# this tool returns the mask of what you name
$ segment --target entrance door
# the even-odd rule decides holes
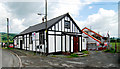
[[[74,41],[73,40],[74,46],[74,52],[78,52],[78,36],[76,37],[77,36],[73,37]]]
[[[20,40],[20,49],[22,49],[22,40]]]

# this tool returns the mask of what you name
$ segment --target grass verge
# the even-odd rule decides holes
[[[82,53],[87,54],[89,54],[89,51],[82,51]]]

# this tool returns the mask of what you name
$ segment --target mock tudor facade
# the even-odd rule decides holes
[[[14,44],[15,48],[17,48],[31,51],[35,51],[44,53],[48,54],[55,53],[60,53],[67,52],[72,53],[82,51],[82,42],[83,44],[82,40],[83,40],[82,36],[82,32],[80,28],[79,28],[75,22],[71,17],[69,14],[70,13],[65,13],[67,14],[62,15],[47,21],[47,31],[45,31],[46,29],[46,24],[45,22],[37,24],[38,25],[31,26],[23,31],[21,33],[14,37]]]

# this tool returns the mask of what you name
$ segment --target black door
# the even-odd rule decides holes
[[[22,40],[20,40],[20,49],[22,49]]]

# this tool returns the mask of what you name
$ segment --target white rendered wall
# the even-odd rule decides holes
[[[49,53],[55,52],[55,44],[54,35],[49,35],[48,38],[49,43],[48,41],[49,48]]]
[[[21,41],[20,36],[18,36],[18,40],[19,44],[18,42],[18,48],[20,48],[20,39]]]
[[[66,35],[66,51],[69,51],[70,47],[69,49],[70,43],[69,45],[70,42],[69,37],[70,36]]]
[[[26,35],[24,35],[24,49],[26,49]]]
[[[61,50],[61,36],[56,36],[56,52],[62,51]]]
[[[62,36],[62,48],[63,50],[61,51],[65,52],[65,36]]]
[[[83,39],[82,42],[82,50],[86,50],[86,39],[85,38],[81,38]],[[84,40],[84,41],[83,42],[83,40]]]
[[[79,37],[79,51],[81,51],[81,37]]]
[[[29,50],[29,34],[27,34],[27,50]]]
[[[73,52],[73,36],[71,36],[71,52]]]
[[[33,51],[36,51],[35,46],[35,41],[33,41]]]
[[[32,51],[32,44],[30,44],[30,51]]]
[[[48,34],[54,34],[54,32],[52,31],[48,31]]]

